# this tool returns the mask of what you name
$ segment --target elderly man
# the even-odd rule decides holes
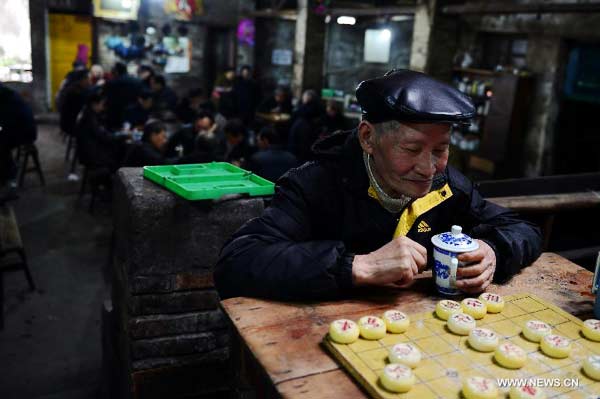
[[[448,230],[455,224],[463,226],[463,230],[479,241],[479,248],[458,258],[469,265],[459,269],[457,287],[468,293],[482,292],[493,281],[504,281],[539,256],[541,244],[540,229],[520,219],[512,212],[484,200],[466,177],[447,164],[452,123],[466,123],[475,113],[470,99],[452,87],[417,72],[399,69],[380,77],[362,82],[355,93],[363,109],[363,118],[357,129],[332,135],[315,145],[316,160],[291,171],[280,180],[275,198],[262,216],[246,223],[224,246],[215,273],[215,281],[222,297],[255,296],[283,299],[324,299],[351,295],[363,286],[407,287],[432,259],[430,238],[435,234]]]

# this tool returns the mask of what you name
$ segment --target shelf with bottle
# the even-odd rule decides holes
[[[475,152],[478,150],[481,140],[479,135],[470,133],[464,133],[461,131],[453,131],[451,135],[450,141],[451,145],[463,151],[468,152]]]

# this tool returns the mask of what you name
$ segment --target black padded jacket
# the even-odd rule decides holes
[[[215,272],[216,286],[222,298],[246,296],[291,300],[314,300],[347,297],[357,293],[357,288],[353,286],[351,271],[354,254],[366,254],[379,248],[399,234],[405,235],[428,248],[428,262],[432,262],[431,236],[449,230],[453,224],[461,225],[465,233],[487,242],[495,250],[497,265],[494,280],[499,283],[505,281],[540,255],[542,241],[539,228],[519,218],[514,212],[486,201],[466,177],[450,166],[441,174],[436,176],[430,193],[412,202],[399,214],[393,214],[385,210],[369,193],[369,182],[364,165],[356,130],[335,133],[319,142],[313,148],[317,159],[291,170],[279,180],[273,200],[262,216],[249,221],[239,229],[223,247]]]

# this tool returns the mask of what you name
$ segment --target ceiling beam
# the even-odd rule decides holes
[[[290,20],[297,20],[297,10],[286,9],[284,10],[264,9],[262,10],[256,10],[246,15],[252,18],[276,18]]]
[[[519,4],[503,2],[487,2],[483,3],[480,2],[476,3],[467,3],[459,5],[450,5],[442,8],[442,13],[450,15],[473,14],[515,14],[519,13],[528,14],[559,13],[573,13],[600,12],[600,3],[564,3],[560,4],[556,3]]]
[[[393,15],[414,14],[416,6],[408,6],[386,7],[358,8],[332,8],[327,11],[327,14],[334,16],[341,16],[343,15],[359,17],[362,16],[380,16]]]

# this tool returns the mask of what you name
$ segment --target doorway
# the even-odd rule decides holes
[[[92,26],[91,17],[87,16],[69,14],[53,13],[49,13],[49,59],[51,96],[50,101],[52,110],[55,110],[55,97],[61,83],[68,72],[72,70],[72,65],[78,54],[78,52],[82,45],[87,46],[88,52],[91,52],[92,46]]]
[[[600,115],[600,79],[597,72],[600,68],[600,44],[573,42],[569,45],[567,62],[556,127],[556,131],[553,155],[553,174],[564,174],[594,172],[600,171],[600,132],[598,128],[598,115]]]
[[[206,43],[206,65],[205,63],[207,92],[212,93],[216,79],[224,72],[227,67],[235,67],[235,31],[229,28],[209,27]]]

